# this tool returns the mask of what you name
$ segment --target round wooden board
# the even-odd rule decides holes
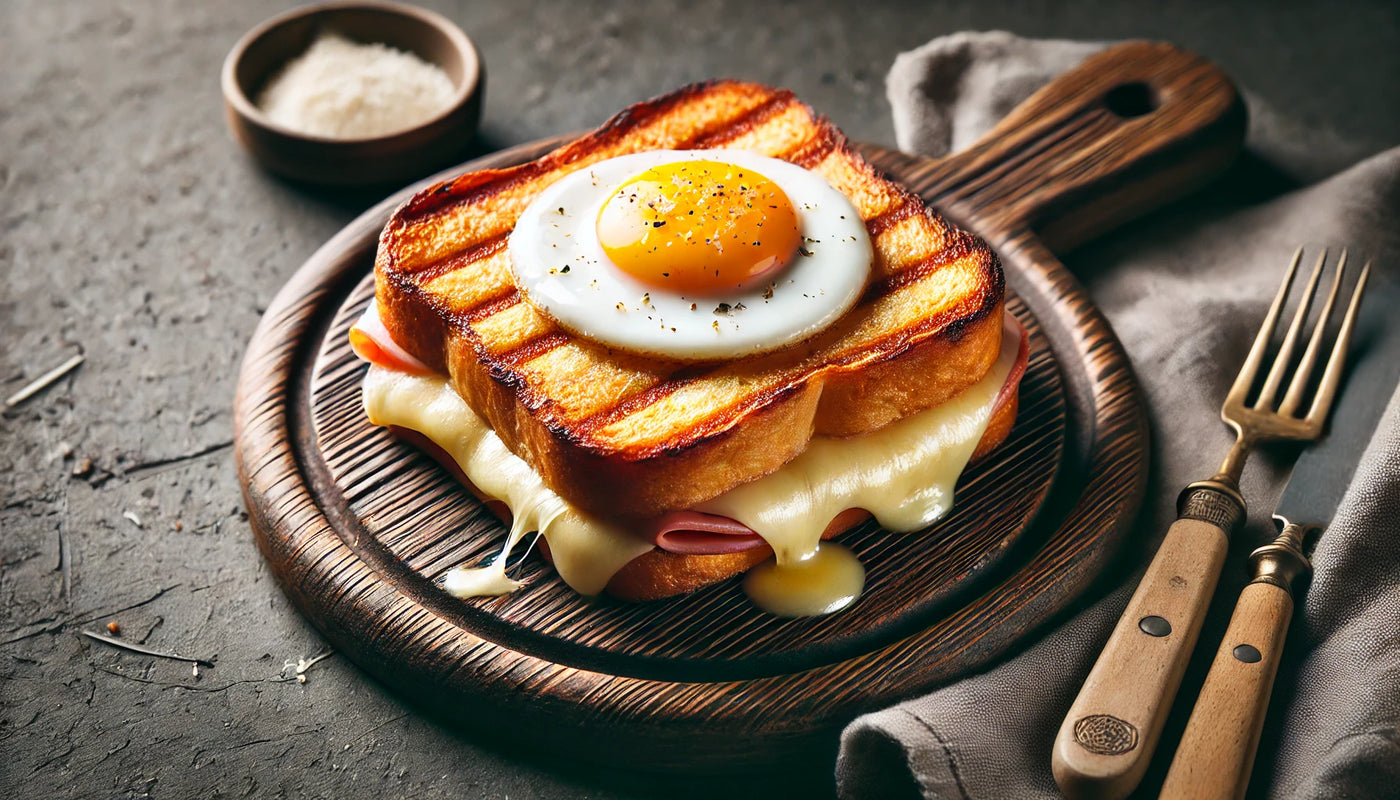
[[[466,722],[574,755],[651,767],[734,767],[777,760],[829,745],[838,729],[857,715],[923,692],[984,665],[1078,596],[1108,557],[1136,506],[1145,452],[1139,405],[1126,362],[1111,341],[1100,348],[1094,371],[1121,377],[1105,385],[1062,383],[1057,363],[1085,371],[1084,354],[1050,344],[1079,334],[1063,329],[1096,313],[1070,284],[1062,295],[1008,302],[1033,337],[1016,427],[1005,444],[960,480],[954,513],[926,532],[897,536],[868,523],[841,536],[868,567],[868,591],[854,607],[826,617],[791,620],[766,615],[747,602],[735,580],[673,600],[639,604],[576,596],[537,557],[524,565],[529,588],[505,598],[457,601],[434,583],[453,565],[481,563],[497,550],[505,530],[489,512],[429,458],[365,421],[358,392],[365,368],[349,351],[346,330],[373,293],[372,266],[378,231],[408,190],[365,213],[312,256],[277,298],[250,346],[238,402],[238,459],[258,543],[292,598],[337,647],[383,681]],[[477,169],[522,162],[556,145],[557,140],[508,150],[460,168]],[[900,179],[898,154],[865,147],[865,156]],[[1115,405],[1122,424],[1071,430]]]
[[[339,649],[384,682],[445,717],[555,758],[569,756],[642,769],[734,770],[831,750],[841,727],[860,713],[889,706],[988,665],[1073,602],[1097,576],[1126,534],[1146,483],[1147,433],[1141,397],[1122,347],[1092,303],[1044,242],[1063,250],[1198,187],[1226,168],[1242,147],[1245,115],[1237,91],[1213,65],[1168,44],[1130,43],[1105,50],[1037,92],[972,147],[937,162],[863,146],[871,162],[989,241],[1005,264],[1010,306],[1033,331],[1033,355],[1016,427],[1007,443],[960,481],[955,513],[928,532],[900,537],[867,526],[844,535],[869,568],[868,592],[843,613],[817,619],[780,620],[749,607],[732,582],[679,599],[636,605],[575,597],[537,562],[525,566],[531,586],[507,599],[457,601],[433,583],[446,568],[490,554],[502,534],[494,519],[427,459],[362,421],[357,387],[363,369],[346,353],[344,329],[367,296],[377,234],[394,207],[432,179],[379,203],[322,247],[278,295],[261,322],[245,357],[235,409],[236,453],[246,502],[260,547],[291,598]],[[559,139],[507,150],[442,174],[519,163],[558,145]]]

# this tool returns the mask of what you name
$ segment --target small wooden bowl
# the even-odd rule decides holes
[[[227,122],[238,141],[267,169],[297,180],[326,185],[360,185],[405,182],[462,160],[471,144],[480,119],[485,74],[475,47],[460,27],[435,12],[409,6],[376,2],[335,2],[304,7],[270,19],[246,34],[233,48],[224,62],[221,79]],[[334,138],[301,133],[271,121],[253,102],[267,81],[291,59],[303,53],[323,30],[333,31],[355,41],[381,43],[413,54],[444,69],[457,91],[450,105],[435,117],[418,126],[384,136],[356,139]]]

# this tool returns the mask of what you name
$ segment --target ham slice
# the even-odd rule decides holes
[[[362,360],[391,369],[417,375],[429,375],[433,373],[432,369],[398,345],[392,338],[378,313],[377,302],[372,298],[365,311],[349,331],[349,339],[352,349]]]
[[[765,540],[750,528],[730,518],[694,511],[673,511],[640,522],[634,530],[637,535],[666,551],[683,555],[716,555],[734,553],[768,546]],[[374,301],[351,330],[351,344],[357,355],[365,360],[383,367],[421,374],[432,374],[429,368],[393,342],[378,315]],[[993,415],[1013,398],[1027,367],[1029,352],[1028,333],[1009,312],[1006,316],[1005,334],[1019,335],[1017,358],[993,404]],[[421,433],[394,426],[390,430],[429,454],[475,494],[479,494],[454,460],[443,450]],[[851,527],[869,516],[863,509],[848,509],[833,519],[822,538],[827,538]],[[487,499],[488,508],[508,524],[511,517],[509,508],[503,502]],[[540,545],[547,553],[547,545]]]
[[[1000,410],[1015,396],[1028,365],[1029,349],[1029,335],[1027,331],[1013,315],[1007,312],[1005,316],[1004,334],[1013,332],[1019,336],[1017,358],[1010,371],[994,402],[992,412],[994,416]]]
[[[767,543],[750,528],[730,518],[693,511],[674,511],[646,521],[637,531],[638,535],[666,551],[686,555],[712,555],[742,552]]]
[[[692,511],[677,511],[647,521],[637,532],[661,549],[681,555],[715,555],[739,552],[769,546],[763,538],[745,525],[729,518]],[[871,515],[862,509],[847,509],[834,518],[823,533],[822,538],[827,539],[852,527]]]

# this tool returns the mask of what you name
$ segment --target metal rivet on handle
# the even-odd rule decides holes
[[[1233,650],[1233,656],[1238,660],[1245,663],[1256,663],[1262,660],[1262,653],[1256,648],[1247,644],[1243,644],[1236,646]]]
[[[1154,615],[1150,615],[1142,618],[1139,622],[1139,627],[1143,632],[1155,637],[1164,637],[1171,633],[1172,629],[1171,624],[1163,617]]]

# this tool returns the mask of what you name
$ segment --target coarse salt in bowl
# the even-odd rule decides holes
[[[449,107],[456,90],[443,69],[414,55],[379,43],[358,43],[334,32],[322,30],[306,52],[292,59],[269,80],[257,97],[256,106],[274,122],[302,133],[333,138],[360,139],[386,136],[428,122]]]
[[[225,60],[222,79],[227,121],[237,140],[267,169],[301,181],[332,185],[383,184],[408,181],[464,159],[479,121],[484,78],[477,51],[461,29],[442,16],[424,9],[388,3],[359,2],[313,5],[271,19],[246,34]]]

